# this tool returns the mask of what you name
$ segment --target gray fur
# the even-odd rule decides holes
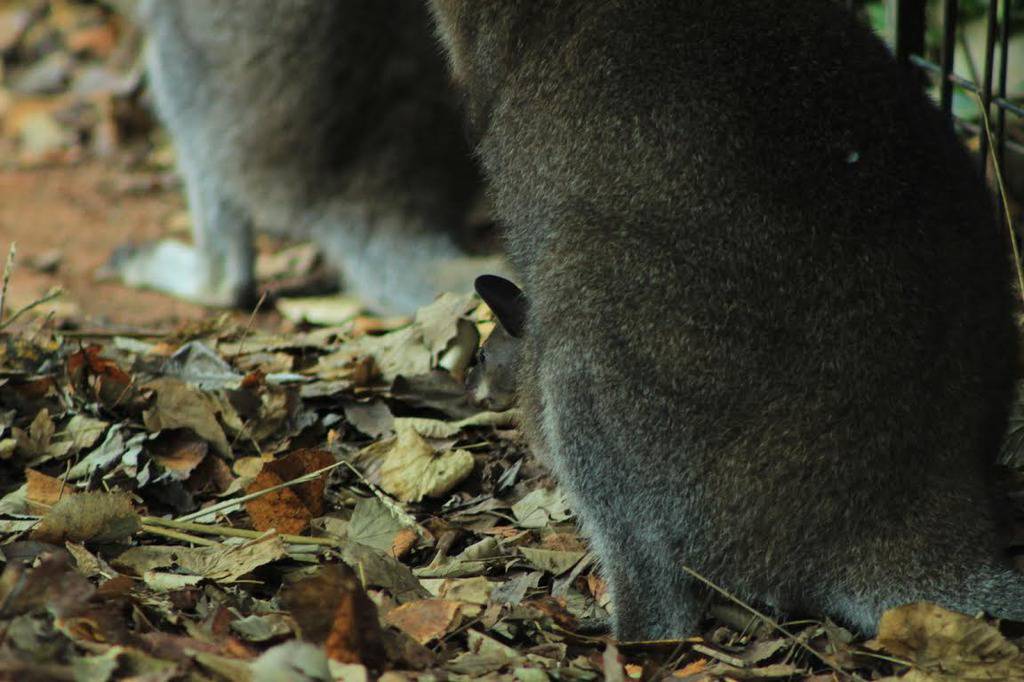
[[[740,597],[792,612],[826,615],[871,634],[883,609],[918,599],[1024,621],[1024,578],[1007,561],[992,466],[1011,402],[1016,348],[1008,261],[985,189],[947,124],[877,39],[837,3],[815,0],[769,3],[757,0],[433,0],[432,7],[468,104],[497,215],[508,227],[508,252],[530,300],[517,380],[532,444],[549,455],[584,524],[611,586],[618,637],[634,639],[690,635],[701,615],[695,586],[679,567],[687,565]]]
[[[380,312],[410,312],[442,290],[468,290],[483,265],[467,257],[457,242],[480,182],[466,142],[462,117],[448,83],[443,55],[433,39],[428,14],[421,0],[144,0],[139,11],[150,36],[146,63],[159,112],[174,138],[193,219],[195,248],[168,242],[120,254],[114,265],[130,284],[153,287],[210,305],[244,305],[254,294],[252,231],[259,229],[317,241],[332,264],[341,270],[348,287]]]

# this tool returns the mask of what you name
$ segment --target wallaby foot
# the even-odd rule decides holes
[[[103,268],[103,273],[119,278],[128,286],[156,290],[189,301],[208,306],[226,308],[248,306],[255,297],[255,285],[252,277],[238,277],[239,273],[226,270],[218,263],[214,262],[199,249],[176,240],[163,240],[139,245],[124,245],[115,251]]]

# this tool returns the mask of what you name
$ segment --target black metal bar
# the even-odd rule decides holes
[[[987,13],[987,23],[983,83],[980,95],[982,115],[988,119],[991,115],[991,108],[993,81],[995,47],[998,9],[998,0],[990,0]],[[987,176],[989,142],[987,134],[981,134],[979,138],[979,152],[980,172],[983,177]]]
[[[942,111],[948,116],[952,116],[952,104],[953,84],[950,77],[953,73],[956,39],[958,8],[958,0],[944,0],[943,21],[943,36],[941,58],[942,75],[940,83],[940,103]]]
[[[923,55],[924,50],[926,7],[926,0],[896,0],[895,37],[894,51],[899,62],[905,65],[909,65],[911,55]]]
[[[1000,34],[1000,66],[998,82],[997,99],[1005,101],[1007,93],[1008,65],[1010,40],[1011,11],[1013,3],[1009,0],[1004,0]],[[1005,171],[1006,121],[1006,108],[998,107],[995,129],[996,143],[995,156],[1001,172]],[[1016,111],[1018,116],[1024,116],[1020,111]],[[998,0],[990,0],[995,4]]]

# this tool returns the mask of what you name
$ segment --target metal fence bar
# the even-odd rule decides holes
[[[941,58],[942,77],[940,83],[940,105],[942,110],[948,117],[952,118],[952,106],[953,84],[950,76],[953,72],[956,43],[956,36],[958,12],[958,0],[944,0],[943,21],[943,36]]]
[[[926,0],[896,0],[895,30],[894,49],[898,61],[902,64],[909,65],[911,55],[922,55],[924,51],[926,9]]]
[[[1012,4],[1011,0],[1004,0],[1001,20],[1000,43],[1000,65],[997,94],[997,99],[1005,100],[1007,96],[1008,69]],[[996,161],[999,165],[1001,171],[1005,173],[1006,125],[1006,108],[999,107],[995,126],[996,144]],[[1017,111],[1017,116],[1024,116],[1024,112]],[[997,4],[998,0],[990,0],[993,4]]]
[[[987,13],[987,20],[983,84],[980,95],[983,116],[990,117],[993,86],[993,80],[998,4],[998,0],[990,0]],[[983,177],[987,176],[988,163],[989,141],[987,135],[983,134],[979,136],[979,157],[980,171]],[[996,155],[1000,156],[997,150]]]

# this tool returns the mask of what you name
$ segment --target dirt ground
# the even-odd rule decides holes
[[[180,192],[155,182],[151,188],[139,189],[147,183],[147,177],[123,172],[95,160],[81,165],[0,171],[0,246],[5,256],[10,242],[17,243],[17,259],[9,287],[7,309],[12,311],[44,296],[53,286],[61,286],[66,293],[51,306],[57,318],[72,317],[88,327],[122,329],[126,327],[163,328],[216,313],[154,292],[138,291],[113,282],[97,282],[95,274],[116,247],[126,242],[153,239],[166,233],[165,225],[185,208]]]

